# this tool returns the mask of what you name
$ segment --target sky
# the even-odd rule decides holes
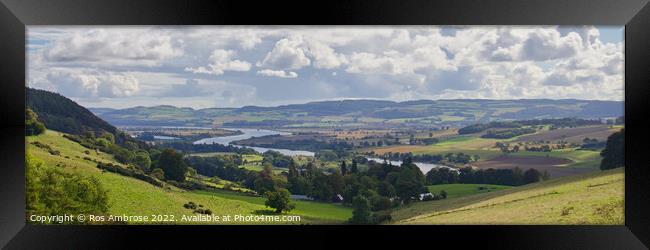
[[[354,99],[408,100],[469,98],[478,99],[557,99],[624,100],[624,27],[610,26],[309,26],[34,26],[27,26],[27,86],[59,93],[87,107],[124,108],[138,106],[172,105],[180,107],[204,108],[238,107],[250,105],[269,106],[327,100]]]

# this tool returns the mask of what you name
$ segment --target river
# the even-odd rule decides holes
[[[454,168],[447,166],[438,164],[426,163],[418,162],[414,162],[420,169],[423,174],[425,174],[434,168],[447,168],[454,171],[459,171],[455,168]],[[371,160],[375,161],[379,163],[383,163],[384,159],[376,158],[366,157],[369,161]],[[402,161],[395,161],[387,160],[388,163],[393,165],[397,165],[398,166],[402,164]]]
[[[224,129],[234,131],[241,131],[242,134],[230,136],[205,138],[194,142],[196,144],[211,144],[215,143],[223,145],[231,145],[237,147],[251,148],[258,152],[263,153],[270,150],[277,151],[285,155],[292,156],[315,156],[314,152],[307,151],[260,147],[241,146],[232,144],[232,142],[257,137],[273,135],[289,135],[292,133],[260,129],[230,128],[221,128]],[[432,169],[441,167],[455,169],[444,165],[434,164],[428,163],[414,162],[420,169],[425,174]],[[382,163],[383,159],[369,157],[366,159]],[[389,161],[390,164],[397,165],[401,165],[402,161]]]
[[[290,135],[291,133],[276,131],[261,129],[230,128],[222,128],[222,129],[234,131],[241,131],[242,134],[230,136],[216,137],[205,138],[194,142],[196,144],[213,144],[215,143],[223,145],[231,145],[237,147],[242,147],[249,148],[253,149],[258,152],[263,153],[270,150],[277,151],[285,155],[292,156],[315,156],[314,152],[297,150],[281,149],[274,148],[256,147],[235,145],[231,142],[238,141],[248,139],[255,137],[259,137],[273,135]]]

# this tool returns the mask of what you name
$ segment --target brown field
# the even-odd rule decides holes
[[[448,130],[443,130],[431,131],[432,135],[431,139],[432,138],[444,138],[458,135],[458,129],[446,129]],[[418,133],[416,136],[416,138],[429,138],[429,132],[426,132],[422,133]]]
[[[607,125],[601,125],[597,126],[593,126],[572,128],[565,128],[553,130],[543,131],[535,134],[522,136],[517,141],[530,141],[534,142],[542,140],[543,141],[553,141],[564,140],[570,143],[581,143],[585,137],[594,139],[594,138],[600,141],[605,141],[609,135],[619,130],[615,128],[611,128]]]
[[[573,162],[567,159],[562,158],[538,156],[517,156],[501,155],[489,160],[476,162],[471,165],[483,169],[493,168],[496,169],[506,169],[518,167],[525,171],[526,169],[534,168],[540,171],[540,172],[546,170],[551,176],[553,178],[578,174],[593,171],[593,169],[587,168],[579,168],[564,166]]]

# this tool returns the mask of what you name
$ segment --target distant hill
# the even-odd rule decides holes
[[[623,101],[607,101],[564,99],[560,100],[538,99],[504,100],[472,99],[451,99],[449,100],[416,100],[400,102],[381,100],[349,100],[312,102],[301,104],[294,104],[271,107],[247,106],[239,108],[215,108],[203,109],[181,108],[167,105],[148,107],[138,107],[122,109],[90,108],[93,112],[114,125],[156,125],[179,126],[210,126],[217,124],[240,126],[276,127],[281,126],[342,126],[353,124],[373,123],[378,126],[398,126],[407,122],[412,126],[458,126],[500,120],[519,120],[574,117],[588,119],[618,117],[624,115]]]

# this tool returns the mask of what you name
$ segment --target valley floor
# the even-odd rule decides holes
[[[209,192],[205,191],[187,191],[168,185],[164,188],[160,188],[143,181],[98,169],[92,160],[117,164],[111,155],[86,149],[77,143],[63,137],[61,133],[49,130],[42,135],[26,137],[27,145],[27,151],[37,158],[42,159],[47,167],[59,168],[67,172],[73,172],[96,177],[108,191],[109,199],[109,215],[141,215],[145,216],[162,215],[173,215],[177,222],[166,222],[172,224],[191,224],[197,222],[184,222],[180,221],[183,215],[188,216],[197,215],[182,206],[191,201],[213,211],[213,215],[233,215],[266,215],[271,209],[264,206],[265,198],[245,195],[241,193],[226,191]],[[300,216],[300,221],[281,222],[276,224],[342,224],[352,215],[351,208],[336,204],[307,201],[294,201],[297,209],[282,215],[295,215]],[[52,154],[47,150],[31,143],[38,141],[59,152],[58,154]],[[256,222],[220,222],[227,224],[267,224]]]

